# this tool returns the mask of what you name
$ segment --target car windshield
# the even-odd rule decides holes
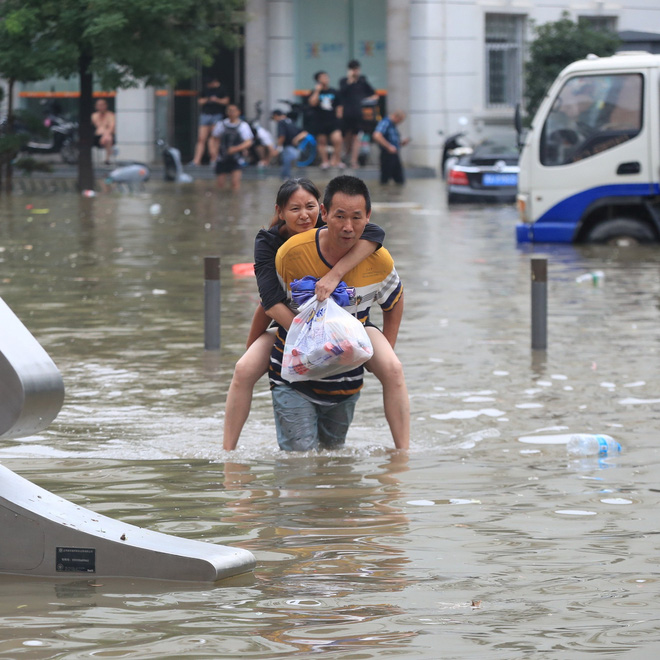
[[[473,154],[473,158],[486,158],[496,156],[503,158],[510,158],[517,159],[519,154],[518,149],[516,145],[515,136],[508,137],[502,136],[502,137],[487,139],[478,144],[475,148]]]

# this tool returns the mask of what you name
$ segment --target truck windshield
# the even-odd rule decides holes
[[[548,166],[557,166],[575,162],[594,156],[631,139],[638,135],[642,128],[643,84],[642,74],[609,74],[575,77],[566,81],[556,98],[543,126],[540,147],[541,164]]]

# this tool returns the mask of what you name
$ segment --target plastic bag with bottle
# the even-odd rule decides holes
[[[363,324],[359,320],[337,304],[331,297],[321,302],[314,296],[300,308],[289,329],[284,348],[281,373],[284,380],[291,382],[318,380],[352,370],[369,360],[373,354],[373,348]]]

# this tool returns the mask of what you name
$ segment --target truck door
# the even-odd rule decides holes
[[[571,241],[585,209],[597,199],[612,196],[648,195],[656,173],[651,172],[648,109],[645,105],[645,77],[642,71],[605,73],[575,74],[565,80],[554,99],[540,132],[537,157],[532,159],[532,188],[534,192],[534,240]]]

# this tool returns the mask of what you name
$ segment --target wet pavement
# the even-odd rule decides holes
[[[651,657],[658,648],[658,419],[660,415],[660,251],[655,247],[515,246],[513,206],[445,206],[443,184],[436,179],[413,179],[401,189],[371,183],[375,222],[383,226],[406,291],[406,311],[397,348],[405,368],[412,405],[412,445],[408,455],[395,454],[383,416],[379,383],[369,376],[344,450],[312,455],[285,455],[277,450],[267,382],[258,383],[251,416],[235,453],[220,450],[224,400],[235,360],[240,356],[257,297],[254,278],[233,276],[231,265],[250,261],[254,234],[271,219],[277,178],[245,180],[241,193],[217,192],[211,179],[177,186],[153,178],[142,190],[101,191],[92,199],[70,192],[28,189],[0,199],[0,295],[44,346],[63,373],[67,394],[61,414],[37,437],[0,441],[0,461],[15,472],[78,504],[133,524],[186,537],[249,548],[259,561],[254,574],[216,585],[179,585],[131,580],[44,580],[1,577],[0,657],[55,658],[122,657],[258,658],[299,657],[503,658]],[[222,350],[203,350],[203,257],[221,256]],[[531,351],[530,256],[548,256],[548,351]],[[605,432],[624,446],[620,456],[574,460],[566,454],[565,442],[573,432]],[[604,272],[596,284],[575,279],[594,271]]]

